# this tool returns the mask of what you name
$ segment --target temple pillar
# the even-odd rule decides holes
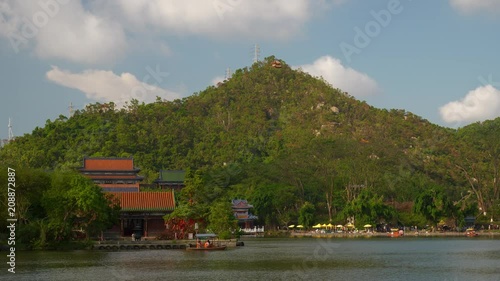
[[[121,215],[120,220],[120,234],[123,238],[124,234],[124,223],[123,221],[124,219]]]

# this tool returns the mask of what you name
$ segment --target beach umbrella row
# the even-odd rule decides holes
[[[331,224],[326,225],[324,224],[322,225],[320,224],[313,226],[313,228],[330,227],[335,227]],[[346,226],[346,227],[351,228],[356,227],[353,224],[349,223]],[[366,224],[365,223],[364,228],[370,228],[373,226],[370,224]],[[334,226],[337,228],[343,228],[344,226],[339,224],[339,225]]]
[[[344,226],[339,224],[335,226],[330,223],[328,224],[321,224],[319,223],[311,227],[316,229],[323,228],[333,228],[331,227],[343,228]],[[290,228],[304,228],[304,226],[302,225],[296,225],[298,226],[292,225],[287,226]],[[354,225],[350,223],[349,223],[345,226],[349,228],[354,228]],[[370,228],[373,226],[370,224],[366,224],[365,223],[364,228]]]

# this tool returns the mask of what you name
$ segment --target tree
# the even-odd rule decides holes
[[[274,227],[287,225],[292,221],[297,219],[297,208],[298,202],[296,193],[293,187],[286,184],[260,183],[254,190],[250,199],[258,216],[262,220],[270,227]]]
[[[233,232],[237,230],[237,220],[234,215],[231,204],[229,200],[220,200],[212,204],[210,208],[209,222],[208,229],[217,233],[223,239],[229,238]]]
[[[494,215],[500,215],[496,212],[498,203],[500,200],[500,117],[494,120],[490,120],[479,123],[473,124],[461,129],[457,133],[457,137],[462,140],[460,150],[455,152],[459,154],[455,161],[455,166],[461,173],[466,180],[467,184],[475,195],[481,212],[486,215],[489,213],[492,219]]]
[[[77,231],[82,231],[87,239],[110,227],[117,221],[118,215],[118,205],[112,205],[112,202],[102,193],[101,188],[96,185],[89,179],[79,174],[69,172],[53,173],[52,187],[43,195],[43,205],[47,214],[48,222],[48,233],[53,240],[57,241],[66,240],[72,238],[72,232]]]
[[[299,214],[299,218],[298,222],[304,226],[304,227],[308,228],[312,226],[314,221],[314,217],[315,209],[314,205],[309,202],[305,202],[300,209]]]
[[[395,215],[395,210],[391,207],[383,203],[383,197],[375,195],[370,189],[364,188],[356,198],[346,205],[345,209],[342,211],[345,216],[355,218],[355,225],[361,228],[365,224],[378,223],[382,221],[389,221],[393,219]]]
[[[18,230],[16,238],[18,244],[28,247],[35,244],[40,237],[40,229],[37,224],[46,217],[46,212],[42,205],[42,195],[51,187],[51,179],[50,174],[36,169],[20,168],[15,170],[15,186],[9,186],[15,188],[15,216],[18,220],[17,226]],[[1,229],[6,229],[8,200],[7,202],[7,192],[0,193],[0,204],[6,211],[1,213],[0,218],[3,218],[0,222]],[[7,172],[0,173],[0,184],[7,187]],[[7,167],[0,169],[0,170],[7,171]]]
[[[453,209],[453,205],[444,192],[441,187],[435,186],[427,190],[421,194],[416,198],[413,210],[416,213],[423,215],[430,223],[434,225],[443,217],[452,215]]]

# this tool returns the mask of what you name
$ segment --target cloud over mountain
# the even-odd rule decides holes
[[[450,102],[440,108],[440,114],[443,120],[448,123],[454,123],[459,125],[463,125],[479,121],[483,121],[489,119],[493,119],[500,116],[500,90],[490,85],[478,87],[474,90],[469,92],[463,99]]]
[[[366,74],[348,67],[343,66],[340,60],[330,56],[322,56],[311,64],[301,65],[294,68],[299,68],[313,76],[322,77],[334,87],[339,88],[353,96],[358,98],[376,94],[380,92],[377,82]]]
[[[102,102],[113,102],[120,106],[133,99],[146,102],[151,102],[155,101],[157,96],[163,99],[172,100],[180,97],[180,95],[174,92],[156,86],[161,83],[162,78],[161,72],[155,72],[151,69],[150,75],[146,75],[142,81],[139,81],[133,74],[125,73],[118,75],[111,71],[97,70],[86,70],[80,73],[72,73],[66,70],[62,70],[52,65],[52,69],[46,73],[46,78],[57,84],[70,88],[76,89],[84,93],[86,97],[92,100]]]

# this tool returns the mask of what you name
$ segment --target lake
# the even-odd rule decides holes
[[[355,239],[341,238],[324,239],[310,238],[270,239],[264,238],[244,239],[245,247],[230,248],[225,251],[203,252],[189,252],[182,250],[128,250],[111,252],[103,251],[81,251],[61,252],[55,251],[17,252],[16,274],[7,274],[7,267],[4,263],[0,280],[104,280],[108,281],[141,280],[443,280],[500,280],[500,239],[466,238],[374,238]]]

